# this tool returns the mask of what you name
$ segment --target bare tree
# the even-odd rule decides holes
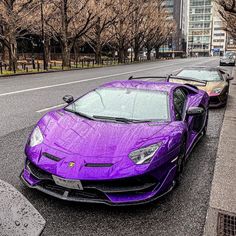
[[[46,13],[50,15],[46,23],[49,28],[54,35],[60,43],[62,51],[62,61],[64,67],[70,67],[70,56],[72,47],[74,46],[77,40],[83,36],[94,26],[96,13],[95,9],[96,5],[95,0],[51,0],[50,3],[49,11]]]
[[[131,5],[130,0],[116,0],[117,2],[116,9],[115,7],[114,12],[117,16],[115,24],[112,24],[111,29],[110,27],[109,31],[111,38],[110,43],[109,41],[110,46],[115,48],[118,53],[118,60],[121,64],[122,63],[124,62],[127,55],[127,51],[130,46],[131,46],[132,34],[131,30],[132,24],[130,17],[133,12],[132,3]]]
[[[156,59],[160,58],[159,57],[159,50],[162,45],[168,40],[169,36],[175,32],[176,28],[175,22],[168,20],[166,20],[166,16],[163,16],[164,18],[165,19],[161,20],[161,24],[158,25],[154,28],[153,29],[146,38],[145,42],[145,46],[147,50],[147,59],[149,60],[151,59],[151,55],[150,55],[152,50],[155,49]]]
[[[107,45],[118,52],[119,62],[123,62],[127,57],[129,48],[133,46],[136,62],[139,58],[139,53],[145,45],[150,55],[150,50],[162,43],[166,40],[168,33],[173,29],[163,9],[163,0],[0,0],[0,42],[9,50],[10,69],[16,69],[17,61],[17,39],[26,35],[31,34],[40,36],[44,47],[46,66],[50,58],[50,42],[52,38],[56,40],[60,43],[62,54],[63,67],[70,67],[71,50],[74,49],[76,59],[78,56],[78,49],[82,42],[89,43],[95,54],[96,62],[100,64],[102,48]]]
[[[115,10],[117,6],[117,1],[111,0],[96,0],[96,11],[97,13],[94,26],[86,35],[86,39],[88,39],[88,42],[92,49],[94,50],[95,54],[95,60],[97,64],[100,64],[101,60],[101,53],[103,46],[107,44],[110,40],[112,36],[111,35],[109,30],[112,25],[116,24],[116,22],[115,21],[118,15],[116,11]]]
[[[224,26],[226,31],[229,32],[230,35],[236,39],[236,1],[234,0],[215,0],[215,1],[217,4],[217,9],[224,22]]]
[[[0,23],[1,27],[0,36],[0,40],[4,46],[8,49],[9,55],[9,70],[16,70],[17,66],[17,39],[23,37],[27,32],[26,28],[31,27],[31,20],[34,16],[34,11],[37,7],[40,1],[36,0],[0,0]]]

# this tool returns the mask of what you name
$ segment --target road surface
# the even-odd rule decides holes
[[[165,75],[184,67],[193,65],[204,66],[217,66],[218,58],[194,58],[192,59],[177,59],[173,60],[105,68],[78,71],[62,72],[47,74],[20,76],[0,79],[0,104],[1,108],[0,119],[0,179],[6,181],[14,186],[29,199],[47,221],[43,235],[140,235],[197,236],[202,234],[209,200],[210,190],[220,130],[225,109],[215,109],[210,111],[208,134],[195,148],[187,165],[182,185],[162,199],[147,205],[132,207],[110,207],[101,205],[81,204],[70,203],[55,199],[39,192],[24,187],[18,178],[24,163],[24,148],[28,135],[39,118],[49,110],[55,107],[60,107],[63,102],[61,98],[67,93],[77,97],[103,83],[117,79],[124,80],[131,76]],[[229,72],[233,69],[229,67]]]

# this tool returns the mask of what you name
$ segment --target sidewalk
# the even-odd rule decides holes
[[[5,70],[3,66],[2,68],[0,63],[0,78],[15,76],[29,75],[36,74],[48,73],[72,71],[81,70],[91,69],[95,69],[111,67],[120,66],[131,65],[135,65],[139,64],[157,62],[167,60],[172,60],[172,58],[168,59],[164,59],[146,60],[142,60],[137,62],[133,61],[129,61],[125,63],[120,63],[112,61],[111,62],[104,60],[102,64],[95,64],[94,60],[86,61],[81,64],[72,64],[70,68],[63,68],[62,65],[58,66],[52,66],[52,63],[49,63],[49,67],[47,71],[43,70],[42,66],[41,64],[40,68],[36,62],[36,69],[32,69],[32,65],[24,67],[26,68],[24,69],[17,69],[17,72]],[[21,68],[21,65],[17,67]]]
[[[18,191],[12,186],[4,181],[0,180],[0,235],[10,236],[16,235],[37,236],[41,234],[44,228],[46,223],[44,219],[40,214],[28,200]]]
[[[236,67],[233,74],[235,79],[231,83],[230,94],[228,103],[220,136],[220,138],[213,179],[209,207],[206,220],[204,232],[204,236],[236,236]]]

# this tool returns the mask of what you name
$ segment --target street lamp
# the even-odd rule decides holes
[[[43,48],[43,66],[44,70],[47,70],[48,69],[47,66],[45,54],[45,39],[44,24],[44,19],[43,4],[43,0],[41,0],[41,25],[42,23],[41,28],[42,32],[41,32]]]

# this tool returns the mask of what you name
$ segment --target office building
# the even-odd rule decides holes
[[[170,51],[174,51],[179,52],[177,51],[182,51],[186,52],[187,31],[187,24],[188,16],[187,18],[188,13],[187,9],[188,5],[188,1],[184,0],[164,0],[164,5],[169,14],[169,19],[172,20],[174,19],[176,24],[176,32],[173,32],[167,42],[160,50],[161,51],[165,52]]]
[[[218,14],[216,10],[215,13],[213,17],[213,21],[212,36],[212,45],[211,52],[213,56],[222,55],[223,55],[226,50],[226,43],[227,35],[224,29],[223,23]]]
[[[189,5],[188,9],[189,9],[188,32],[188,43],[187,41],[188,53],[191,55],[207,56],[211,54],[212,34],[212,20],[213,4],[212,0],[189,0]]]

